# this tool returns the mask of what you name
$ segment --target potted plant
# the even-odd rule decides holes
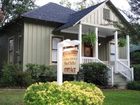
[[[119,47],[124,47],[126,44],[126,39],[124,38],[119,38],[118,43]]]
[[[82,38],[82,42],[88,45],[94,46],[96,39],[95,33],[93,32],[89,32],[89,33],[83,36]]]

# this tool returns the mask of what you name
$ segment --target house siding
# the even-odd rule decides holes
[[[1,31],[0,32],[1,33],[0,38],[0,61],[1,59],[0,66],[1,66],[5,63],[9,63],[9,39],[10,38],[12,37],[14,40],[14,53],[13,51],[14,58],[12,64],[21,64],[22,66],[23,56],[23,41],[22,43],[23,39],[22,40],[23,36],[22,38],[23,34],[23,26],[22,21],[17,21],[15,22],[14,22],[10,24],[7,26],[3,27]],[[19,49],[19,45],[20,47],[20,52]],[[20,36],[20,41],[19,39]]]
[[[103,18],[103,9],[106,8],[104,9],[109,9],[110,11],[110,20],[114,22],[119,22],[119,19],[118,18],[114,13],[106,4],[102,4],[99,8],[98,6],[96,10],[94,10],[87,15],[81,20],[83,23],[92,24],[100,26],[104,26],[112,28],[114,28],[114,26],[113,26],[111,21],[111,24],[106,20]]]
[[[50,38],[53,34],[52,35],[52,30],[54,29],[53,27],[49,27],[45,25],[39,24],[37,24],[25,22],[24,25],[24,55],[23,64],[25,68],[25,65],[29,63],[38,64],[42,64],[49,65],[50,63]]]
[[[8,36],[4,34],[1,32],[2,37],[1,35],[0,38],[0,70],[1,70],[4,63],[7,63],[8,55],[7,57],[8,53],[8,42],[7,44],[8,40]],[[3,35],[2,36],[2,34],[3,34]]]
[[[122,59],[127,59],[127,47],[125,46],[123,47],[119,47],[119,58]]]

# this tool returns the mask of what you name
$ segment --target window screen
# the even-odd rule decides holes
[[[110,10],[109,9],[105,9],[104,7],[103,12],[103,18],[106,20],[110,20]]]

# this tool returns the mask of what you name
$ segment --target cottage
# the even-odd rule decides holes
[[[129,35],[126,35],[126,39],[127,41],[126,46],[122,47],[118,47],[118,39],[121,35],[116,27],[111,22],[122,22],[124,27],[129,25],[127,21],[121,14],[117,9],[111,2],[110,0],[105,1],[80,11],[75,11],[71,9],[62,6],[54,3],[49,3],[37,9],[25,13],[19,18],[5,25],[1,31],[2,35],[0,37],[0,58],[2,63],[7,62],[13,64],[23,64],[24,68],[26,64],[31,63],[35,64],[56,65],[57,63],[57,44],[61,41],[67,39],[76,40],[80,40],[80,63],[97,62],[105,63],[110,71],[109,83],[113,85],[114,83],[118,83],[123,86],[127,81],[133,81],[133,71],[130,67],[129,40]],[[89,45],[82,43],[82,36],[86,35],[89,31],[95,33],[96,39],[95,45],[92,47]]]

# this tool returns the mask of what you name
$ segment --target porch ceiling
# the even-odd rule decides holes
[[[100,33],[98,33],[100,37],[102,37],[113,36],[114,34],[115,29],[110,28],[98,27],[98,32]],[[61,30],[61,32],[69,33],[78,34],[79,30],[79,25],[74,25],[76,26],[70,27],[66,29]],[[95,32],[95,26],[83,25],[82,26],[82,34],[85,34],[89,32],[90,31],[91,32]]]

